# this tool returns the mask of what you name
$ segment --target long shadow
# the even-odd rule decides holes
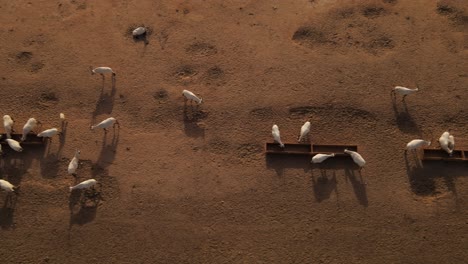
[[[434,195],[436,188],[434,179],[436,172],[432,172],[426,171],[420,162],[414,158],[410,159],[411,155],[411,151],[407,153],[404,153],[405,165],[407,172],[408,179],[412,190],[415,194],[424,196],[429,195]]]
[[[47,153],[40,161],[40,169],[41,175],[43,178],[52,179],[57,177],[60,165],[57,154],[48,152]]]
[[[119,143],[119,135],[120,131],[118,128],[114,128],[114,129],[111,142],[109,144],[107,141],[108,134],[112,132],[104,133],[103,140],[103,141],[100,153],[96,162],[93,166],[94,168],[92,173],[93,177],[94,177],[100,173],[100,171],[105,170],[114,160],[116,155],[118,143]]]
[[[69,228],[70,231],[73,225],[83,225],[92,222],[95,218],[97,213],[97,209],[101,200],[101,192],[93,188],[83,190],[75,190],[70,193],[69,202],[70,217]]]
[[[1,160],[2,168],[1,178],[7,180],[16,187],[16,191],[13,193],[8,193],[5,199],[3,207],[0,210],[0,225],[4,230],[14,226],[13,217],[17,199],[20,192],[20,187],[23,176],[28,173],[28,170],[34,160],[42,157],[45,149],[43,145],[23,145],[23,152],[19,153],[8,147],[2,149],[4,150]]]
[[[184,121],[184,132],[187,136],[197,138],[199,137],[204,138],[205,136],[205,129],[202,127],[201,127],[196,123],[188,121]]]
[[[59,165],[58,154],[56,153],[52,153],[50,152],[51,146],[55,140],[51,139],[44,139],[44,150],[42,154],[41,153],[40,164],[40,172],[42,177],[51,179],[57,177],[58,173]]]
[[[185,104],[184,109],[183,115],[184,115],[183,119],[184,125],[184,131],[187,136],[196,138],[200,137],[204,138],[205,134],[205,129],[202,124],[201,121],[206,118],[208,114],[206,111],[200,110],[198,105],[196,106],[192,106],[194,105],[187,106],[187,104]]]
[[[414,120],[410,113],[409,113],[407,105],[405,100],[402,101],[403,109],[402,107],[401,111],[397,105],[396,96],[394,93],[391,96],[392,101],[392,105],[394,112],[396,123],[399,130],[404,133],[409,134],[416,134],[420,136],[421,136],[421,130]]]
[[[3,148],[3,156],[1,159],[2,166],[1,169],[1,178],[6,179],[15,186],[19,186],[23,177],[31,166],[32,162],[37,159],[41,159],[44,154],[45,149],[46,150],[44,145],[23,145],[23,152],[20,153],[15,151],[8,147]]]
[[[17,195],[16,193],[8,193],[5,198],[4,203],[2,208],[0,208],[0,227],[3,229],[7,229],[14,228],[14,212],[16,207]]]
[[[345,176],[347,181],[349,180],[354,190],[354,192],[360,204],[367,207],[368,205],[368,201],[366,189],[366,184],[359,170],[359,166],[354,163],[350,156],[343,156],[341,157],[334,157],[328,159],[322,163],[318,164],[313,164],[313,168],[319,168],[322,174],[321,178],[327,177],[325,181],[324,179],[321,180],[325,182],[324,190],[321,190],[317,191],[319,198],[328,198],[331,192],[336,188],[336,192],[337,190],[336,185],[337,183],[335,175],[335,170],[344,170]],[[329,171],[333,171],[333,176],[331,180],[329,180],[326,174]],[[321,191],[324,193],[319,193]],[[358,175],[359,177],[355,176]],[[318,186],[318,180],[317,183]]]
[[[445,184],[448,190],[454,194],[455,198],[457,198],[457,193],[455,181],[457,177],[467,175],[466,170],[467,172],[468,165],[460,163],[455,163],[448,161],[436,161],[412,162],[405,154],[405,162],[407,174],[411,189],[416,195],[425,196],[431,196],[440,193],[435,182],[437,178],[443,178]]]
[[[67,131],[68,123],[67,121],[63,121],[61,125],[61,134],[59,134],[59,145],[57,153],[57,157],[60,158],[62,154],[64,146],[65,146]]]
[[[91,123],[94,124],[96,123],[96,117],[101,114],[111,114],[114,106],[114,100],[116,93],[116,77],[112,75],[111,79],[112,81],[111,87],[111,91],[109,92],[104,92],[105,88],[105,78],[103,75],[103,82],[101,91],[100,96],[96,104],[95,109],[92,114],[92,119]]]
[[[309,172],[311,168],[310,163],[310,157],[306,155],[302,156],[297,156],[277,155],[266,155],[265,159],[266,161],[266,165],[267,169],[274,169],[278,176],[283,176],[286,169],[302,169],[306,172]]]
[[[329,170],[321,169],[320,172],[321,174],[316,180],[314,176],[312,176],[312,182],[314,193],[315,198],[317,202],[321,202],[325,200],[330,198],[330,197],[333,192],[333,190],[338,198],[338,192],[336,175],[335,170]],[[331,172],[332,176],[330,177],[328,176],[328,172]]]
[[[95,218],[97,213],[97,205],[95,206],[85,207],[81,207],[79,211],[75,214],[71,216],[70,224],[73,225],[77,224],[80,225],[84,225],[84,224],[92,222]]]
[[[350,156],[336,156],[332,158],[330,158],[321,163],[317,164],[311,164],[312,168],[317,168],[321,170],[338,170],[352,168],[358,168],[356,164],[355,164]]]
[[[344,170],[346,178],[347,179],[349,180],[354,190],[355,195],[360,204],[366,207],[368,206],[368,201],[366,188],[366,184],[363,179],[362,175],[357,168],[357,164],[355,169],[349,168],[348,168]]]

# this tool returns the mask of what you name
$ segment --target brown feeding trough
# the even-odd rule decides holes
[[[449,155],[445,150],[441,149],[423,149],[423,160],[426,161],[468,161],[467,157],[468,155],[468,150],[453,150],[452,156]]]
[[[314,144],[313,146],[312,144],[312,149],[313,155],[321,153],[324,154],[328,154],[335,153],[335,157],[337,157],[344,156],[349,157],[349,155],[344,153],[345,148],[346,149],[357,152],[358,148],[357,145],[340,145],[332,144],[334,145],[327,144],[329,145],[321,144]]]
[[[309,144],[287,144],[289,143],[284,144],[284,148],[281,148],[278,143],[266,143],[266,153],[269,154],[278,154],[299,155],[309,155],[312,151],[311,145]]]
[[[21,141],[22,134],[11,134],[11,139],[13,139],[19,142],[22,146],[25,145],[43,145],[44,143],[44,141],[42,137],[37,137],[37,135],[32,133],[28,134],[25,141]],[[0,144],[4,145],[8,145],[8,143],[6,142],[7,136],[6,138],[6,134],[1,134],[0,143]]]
[[[344,153],[344,149],[352,150],[353,151],[357,151],[357,145],[340,145],[332,144],[334,145],[326,144],[294,144],[288,143],[284,144],[284,148],[281,148],[278,143],[266,143],[265,148],[265,154],[296,155],[300,155],[313,156],[319,153],[328,154],[335,153],[336,156],[350,156]]]

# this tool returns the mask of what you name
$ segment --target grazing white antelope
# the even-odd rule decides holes
[[[454,137],[453,135],[450,135],[448,139],[449,141],[449,142],[448,146],[453,152],[455,144]]]
[[[275,123],[272,128],[272,133],[274,140],[275,141],[279,143],[281,148],[284,148],[284,145],[281,140],[280,136],[280,132],[278,127]]]
[[[201,104],[202,102],[202,98],[197,97],[193,92],[187,90],[183,90],[182,95],[183,93],[184,99],[184,101],[190,100],[190,102],[194,101],[198,104]]]
[[[94,74],[98,73],[102,75],[104,78],[104,74],[108,73],[112,73],[112,76],[114,76],[117,74],[109,67],[98,67],[92,70],[93,75]]]
[[[144,27],[139,27],[137,28],[132,31],[132,35],[135,37],[143,34],[146,33],[146,28]]]
[[[61,127],[61,132],[63,133],[66,128],[68,122],[67,121],[64,113],[60,113],[59,117],[60,115]]]
[[[59,114],[61,123],[64,123],[66,120],[65,114],[63,113],[61,113]]]
[[[7,142],[10,147],[14,150],[18,152],[22,152],[23,150],[23,149],[18,141],[11,139],[6,139]]]
[[[357,152],[345,149],[344,152],[345,153],[350,155],[355,163],[361,168],[359,170],[363,169],[362,168],[366,163],[366,162],[362,156]]]
[[[451,157],[453,153],[453,149],[450,148],[450,146],[454,145],[454,140],[453,135],[451,139],[450,136],[451,136],[449,131],[447,131],[443,133],[439,139],[439,143],[441,148],[447,152]],[[452,143],[453,141],[453,145]]]
[[[300,135],[298,141],[299,142],[303,141],[303,140],[307,141],[307,137],[310,131],[311,125],[312,124],[308,121],[304,123],[304,124],[301,128]]]
[[[13,128],[14,120],[8,115],[4,115],[3,118],[4,122],[4,126],[6,135],[7,138],[11,138],[11,133],[13,132]]]
[[[405,151],[406,152],[408,150],[415,150],[422,147],[429,146],[430,146],[431,142],[432,141],[428,141],[421,139],[415,139],[406,144],[407,145]]]
[[[23,127],[23,133],[21,138],[21,142],[22,141],[26,140],[27,134],[31,132],[37,125],[39,122],[34,118],[29,118],[25,125]]]
[[[0,188],[8,192],[14,192],[16,187],[9,182],[5,180],[0,179]]]
[[[86,180],[74,186],[70,186],[69,189],[71,193],[73,190],[82,189],[86,189],[95,185],[98,182],[94,179],[88,179],[90,180]]]
[[[402,101],[404,101],[405,97],[410,94],[417,92],[419,89],[420,88],[416,88],[412,89],[401,86],[395,86],[392,90],[392,94],[399,93],[397,94],[403,95]]]
[[[52,129],[48,129],[43,131],[38,134],[37,133],[37,137],[51,138],[53,136],[59,133],[58,129],[56,128],[50,128]]]
[[[70,162],[68,166],[68,173],[74,176],[76,176],[76,171],[78,167],[79,163],[80,150],[76,150],[75,155]]]
[[[97,125],[93,125],[91,126],[91,130],[93,130],[96,128],[102,128],[107,134],[107,128],[108,128],[113,125],[114,129],[116,124],[120,129],[120,125],[116,118],[112,117],[111,117],[104,120],[98,124]]]
[[[311,163],[321,163],[327,159],[331,157],[333,157],[336,155],[333,153],[331,154],[316,154],[316,155],[312,157]]]

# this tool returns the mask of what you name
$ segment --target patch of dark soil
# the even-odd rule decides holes
[[[20,52],[16,54],[16,61],[20,64],[25,64],[29,62],[33,57],[33,56],[32,52]]]
[[[36,73],[44,67],[46,65],[42,62],[38,62],[31,64],[31,66],[30,71],[34,73]]]
[[[264,107],[262,108],[256,108],[251,110],[249,114],[254,117],[260,119],[265,119],[263,120],[270,119],[273,115],[274,113],[272,108],[270,107]]]
[[[465,14],[461,12],[452,16],[451,19],[455,24],[467,26],[468,24],[468,15]]]
[[[343,24],[343,23],[328,24],[324,26],[325,28],[320,30],[312,26],[304,26],[298,29],[294,34],[293,41],[308,48],[321,47],[325,46],[334,49],[341,49],[345,52],[354,52],[358,49],[374,55],[379,55],[395,47],[395,42],[389,34],[382,30],[372,21],[359,22],[356,17],[357,22]],[[342,18],[347,16],[348,9],[333,11],[335,15],[338,14],[338,18],[333,21],[338,21]],[[343,30],[343,26],[348,29]],[[346,12],[340,15],[340,12]]]
[[[208,69],[207,73],[207,77],[211,79],[216,79],[220,78],[224,76],[224,71],[218,66],[214,66],[209,69]]]
[[[455,6],[442,2],[443,3],[438,3],[436,11],[439,15],[446,16],[456,25],[468,25],[468,14],[467,14],[461,9]]]
[[[295,32],[292,38],[295,41],[300,43],[317,44],[325,44],[329,41],[325,33],[315,28],[307,26],[303,26],[303,27],[298,28]]]
[[[167,91],[168,90],[162,89],[157,90],[159,91],[154,92],[153,97],[154,99],[159,100],[167,100],[169,95]]]
[[[175,72],[175,76],[182,79],[187,78],[189,78],[194,76],[198,73],[197,72],[194,68],[194,67],[188,65],[185,65],[178,67],[176,71]]]
[[[387,12],[385,8],[381,7],[377,7],[373,6],[372,7],[368,6],[370,7],[365,7],[362,11],[362,15],[368,18],[376,18],[380,16],[385,15]]]
[[[440,2],[437,6],[437,13],[441,15],[446,15],[446,16],[455,14],[456,13],[461,12],[458,9],[452,6],[446,4],[442,4]]]
[[[358,119],[371,120],[376,120],[375,114],[365,110],[353,107],[337,107],[333,105],[325,105],[323,106],[302,106],[296,107],[289,109],[289,113],[292,118],[302,118],[309,117],[312,115],[316,115],[320,116],[324,118],[332,117],[338,120],[342,120],[348,122],[352,122]]]
[[[201,56],[206,56],[213,55],[217,53],[217,48],[213,45],[209,43],[203,42],[195,42],[186,47],[186,52],[189,54]]]
[[[339,18],[344,19],[352,17],[355,13],[355,12],[354,8],[342,8],[344,9],[339,9],[335,11],[335,12]]]
[[[59,99],[55,93],[56,92],[43,92],[42,94],[41,92],[40,98],[41,100],[46,101],[58,101]]]
[[[381,49],[393,49],[395,46],[393,39],[387,36],[381,36],[383,37],[376,38],[367,43],[367,48],[374,52],[376,52]]]

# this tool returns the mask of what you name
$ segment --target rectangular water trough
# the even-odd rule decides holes
[[[266,154],[279,154],[300,155],[311,155],[311,145],[309,144],[294,144],[286,143],[284,144],[284,148],[281,148],[278,143],[266,143],[266,148],[265,150]]]
[[[25,141],[21,141],[22,134],[11,134],[11,139],[13,139],[19,142],[21,146],[22,145],[43,145],[44,143],[44,141],[42,137],[37,137],[37,135],[35,134],[29,133],[31,134],[28,134]],[[0,144],[4,145],[8,145],[8,144],[6,140],[7,139],[6,134],[1,134],[0,143]]]
[[[460,150],[454,150],[451,157],[445,150],[439,149],[423,149],[423,160],[432,161],[468,161],[466,158],[465,153],[468,151]]]

